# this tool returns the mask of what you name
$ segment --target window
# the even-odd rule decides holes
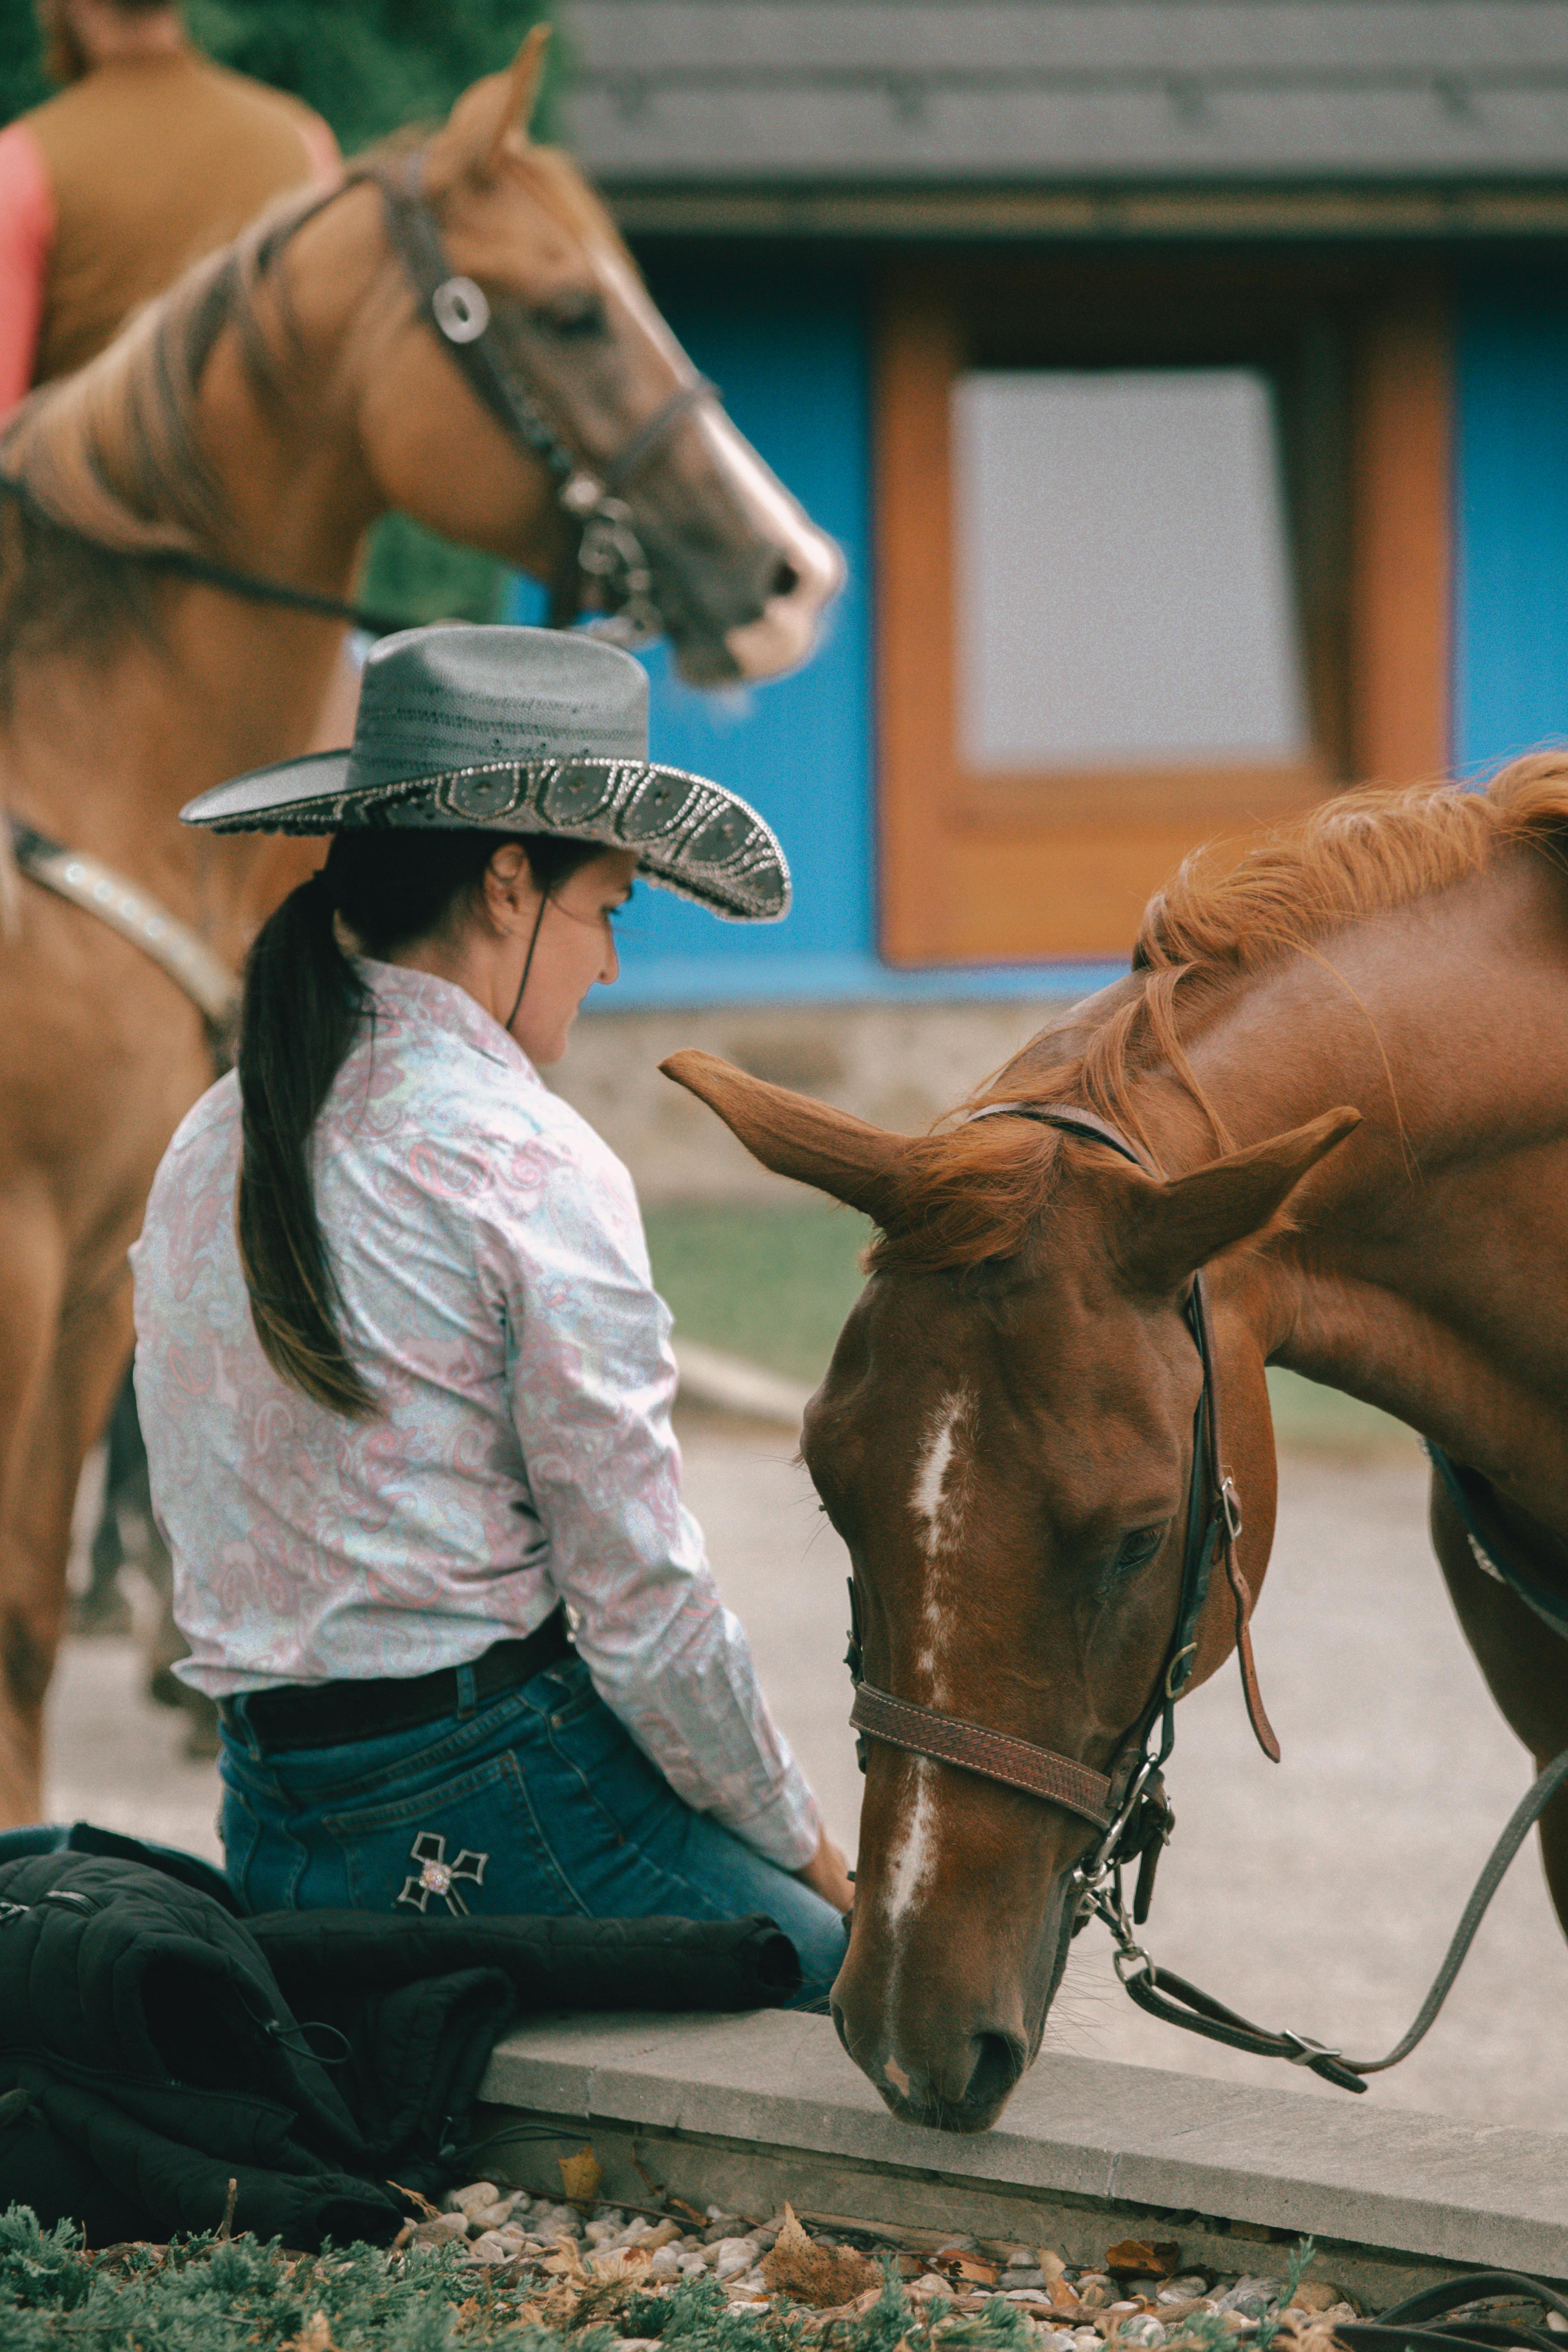
[[[952,401],[961,750],[975,772],[1300,761],[1310,751],[1271,388],[1259,373],[1237,370],[1102,372],[981,371],[958,378]]]
[[[943,272],[935,263],[894,280],[884,305],[878,415],[880,782],[884,951],[913,963],[1125,953],[1147,898],[1187,849],[1217,834],[1243,844],[1268,824],[1361,775],[1401,779],[1441,769],[1447,746],[1447,352],[1441,300],[1347,263],[1083,256]]]

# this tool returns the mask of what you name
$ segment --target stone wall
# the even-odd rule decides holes
[[[701,1047],[769,1081],[816,1096],[882,1126],[921,1132],[1014,1054],[1058,1007],[1043,1002],[970,1005],[763,1006],[594,1013],[578,1021],[565,1061],[550,1074],[551,1083],[591,1120],[631,1169],[644,1202],[788,1198],[798,1189],[758,1167],[707,1108],[658,1073],[660,1059],[682,1047]]]

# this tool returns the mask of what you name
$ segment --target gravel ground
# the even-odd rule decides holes
[[[1530,1778],[1528,1760],[1496,1713],[1457,1629],[1425,1533],[1425,1474],[1413,1447],[1373,1461],[1302,1454],[1285,1462],[1276,1556],[1256,1625],[1260,1675],[1286,1760],[1272,1768],[1254,1748],[1233,1672],[1183,1705],[1170,1784],[1180,1827],[1163,1868],[1150,1939],[1158,1958],[1267,2025],[1288,2025],[1359,2053],[1382,2052],[1403,2032],[1424,1992],[1487,1849]],[[847,1562],[781,1433],[689,1414],[682,1420],[689,1500],[703,1522],[724,1594],[747,1622],[775,1711],[814,1780],[836,1833],[852,1849],[858,1800],[843,1657]],[[1568,2129],[1568,1960],[1531,1843],[1496,1902],[1444,2017],[1420,2051],[1367,2095],[1381,2104]],[[214,1768],[184,1760],[177,1719],[139,1699],[130,1643],[72,1643],[53,1694],[51,1809],[214,1853]],[[1135,2011],[1114,1982],[1105,1933],[1091,1927],[1077,1946],[1045,2048],[1258,2083],[1339,2100],[1346,2094],[1159,2025]]]

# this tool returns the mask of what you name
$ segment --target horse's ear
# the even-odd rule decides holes
[[[443,131],[431,142],[425,184],[436,194],[466,174],[485,183],[494,177],[510,140],[525,142],[539,95],[552,27],[540,22],[526,35],[510,69],[478,81],[458,99]]]
[[[661,1071],[710,1106],[756,1160],[771,1170],[823,1191],[885,1224],[895,1211],[899,1190],[898,1165],[906,1139],[810,1097],[761,1080],[706,1052],[685,1049],[661,1063]]]
[[[1163,1293],[1182,1288],[1195,1271],[1222,1252],[1262,1233],[1279,1215],[1308,1172],[1362,1123],[1359,1110],[1342,1106],[1302,1126],[1205,1165],[1188,1175],[1164,1183],[1143,1181],[1126,1183],[1127,1213],[1118,1221],[1112,1245],[1118,1265],[1137,1289]]]

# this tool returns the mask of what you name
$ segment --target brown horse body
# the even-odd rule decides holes
[[[7,509],[0,556],[0,803],[36,829],[117,866],[235,962],[300,862],[273,843],[183,832],[176,811],[208,784],[308,748],[341,652],[342,625],[149,573],[100,551],[180,546],[327,596],[348,594],[367,526],[394,505],[452,537],[550,578],[569,542],[549,472],[482,407],[416,309],[373,184],[360,184],[319,207],[295,206],[183,282],[82,374],[34,397],[7,437],[2,461],[51,516],[95,545]],[[68,1526],[79,1468],[122,1377],[131,1341],[127,1248],[172,1129],[212,1076],[201,1018],[163,972],[109,929],[12,877],[9,935],[0,940],[0,1824],[38,1816],[41,1706],[60,1629]],[[477,84],[426,150],[426,183],[455,269],[479,280],[521,344],[539,403],[580,465],[603,470],[690,373],[606,217],[565,159],[525,142],[531,73]],[[682,664],[693,677],[765,676],[804,656],[838,576],[838,557],[723,417],[706,406],[665,435],[626,489]]]
[[[1300,841],[1256,855],[1228,881],[1183,876],[1146,921],[1141,971],[1026,1047],[984,1099],[1079,1102],[1142,1139],[1166,1181],[1154,1181],[1095,1143],[1005,1116],[919,1139],[889,1136],[692,1055],[671,1071],[708,1098],[762,1160],[869,1211],[883,1229],[871,1276],[806,1419],[805,1460],[854,1559],[870,1683],[1107,1769],[1163,1671],[1176,1605],[1199,1366],[1181,1310],[1194,1271],[1207,1265],[1226,1456],[1246,1507],[1239,1559],[1256,1593],[1272,1543],[1276,1474],[1264,1366],[1278,1362],[1381,1406],[1486,1477],[1493,1547],[1568,1605],[1568,770],[1546,761],[1512,770],[1486,796],[1434,792],[1331,806]],[[959,2129],[987,2126],[1037,2048],[1073,1924],[1069,1873],[1090,1840],[1083,1822],[1036,1799],[875,1740],[869,1744],[852,1942],[833,2000],[844,2042],[899,2114]],[[1568,1748],[1568,1644],[1479,1564],[1440,1484],[1433,1533],[1461,1623],[1504,1717],[1538,1762]],[[1235,1646],[1233,1606],[1217,1579],[1203,1622],[1195,1686]],[[1542,1824],[1551,1893],[1568,1929],[1568,1809],[1556,1801]]]

